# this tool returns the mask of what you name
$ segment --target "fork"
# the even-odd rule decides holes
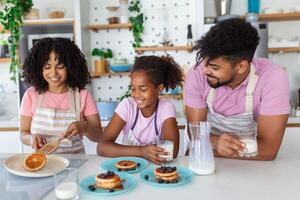
[[[37,150],[37,152],[43,152],[45,154],[49,155],[55,152],[59,146],[59,144],[61,140],[61,138],[57,140],[57,141],[45,144],[44,146]]]

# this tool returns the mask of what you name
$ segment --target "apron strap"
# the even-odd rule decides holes
[[[69,94],[70,110],[73,110],[75,112],[76,116],[76,120],[79,121],[80,121],[80,96],[79,91],[77,88],[75,91],[71,89],[70,88],[68,92]]]
[[[250,73],[249,78],[246,90],[246,113],[252,112],[253,106],[253,94],[258,78],[258,77],[255,73],[255,68],[251,62]]]
[[[139,110],[138,106],[137,109],[134,122],[131,128],[131,130],[132,132],[135,127],[137,122]]]
[[[154,121],[156,136],[160,135],[159,134],[159,133],[157,125],[157,111],[159,103],[159,101],[158,101],[156,109]],[[136,113],[134,122],[131,128],[131,130],[132,132],[135,127],[138,119],[139,109],[137,106],[137,111]]]
[[[211,88],[210,87],[209,93],[207,98],[207,102],[212,105],[213,98],[215,94],[215,89]]]
[[[39,94],[39,95],[36,108],[38,108],[42,107],[42,104],[44,100],[45,93],[41,93],[43,94]]]

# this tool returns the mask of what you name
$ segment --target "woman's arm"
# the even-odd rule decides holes
[[[94,114],[86,117],[85,128],[85,136],[91,140],[92,141],[96,142],[100,141],[101,137],[103,134],[103,130],[101,124],[100,118],[98,114]]]
[[[30,131],[32,119],[32,117],[23,115],[21,115],[20,118],[20,138],[23,144],[24,144],[31,147],[36,150],[43,146],[43,145],[47,143],[47,141],[42,137],[37,134],[33,135],[32,135]]]
[[[179,148],[179,132],[176,119],[173,117],[166,119],[163,124],[162,130],[163,136],[162,138],[165,140],[170,140],[174,142],[174,148],[173,157],[176,158],[178,154]]]

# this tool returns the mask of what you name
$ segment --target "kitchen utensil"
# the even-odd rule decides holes
[[[231,4],[231,0],[215,0],[215,5],[217,16],[228,15],[230,14]]]
[[[56,151],[59,146],[59,144],[61,140],[61,138],[60,138],[55,142],[53,142],[45,144],[44,146],[39,149],[38,148],[38,152],[42,152],[48,155],[49,155]]]

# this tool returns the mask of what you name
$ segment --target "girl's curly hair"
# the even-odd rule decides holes
[[[257,46],[259,42],[259,38],[257,30],[249,23],[244,21],[243,19],[239,19],[235,18],[222,21],[217,24],[210,29],[205,36],[202,37],[197,43],[198,43],[194,49],[200,49],[197,53],[196,62],[196,66],[200,64],[206,57],[209,61],[219,57],[222,57],[228,60],[233,65],[243,60],[251,62],[255,52]]]
[[[75,43],[70,40],[65,38],[44,38],[37,42],[30,51],[22,67],[23,71],[22,76],[27,84],[34,87],[40,93],[48,91],[48,83],[44,80],[43,75],[43,68],[48,61],[49,60],[49,56],[52,51],[56,54],[60,63],[64,64],[67,70],[67,77],[66,82],[68,86],[74,90],[77,89],[81,90],[85,88],[87,84],[91,84],[91,77],[87,66],[87,62],[84,55],[77,46]]]
[[[131,72],[132,73],[139,70],[144,70],[149,78],[150,82],[156,87],[160,84],[164,84],[166,91],[170,88],[174,89],[177,86],[181,85],[183,78],[182,72],[180,67],[171,57],[167,56],[157,57],[159,56],[140,56],[136,61]]]

